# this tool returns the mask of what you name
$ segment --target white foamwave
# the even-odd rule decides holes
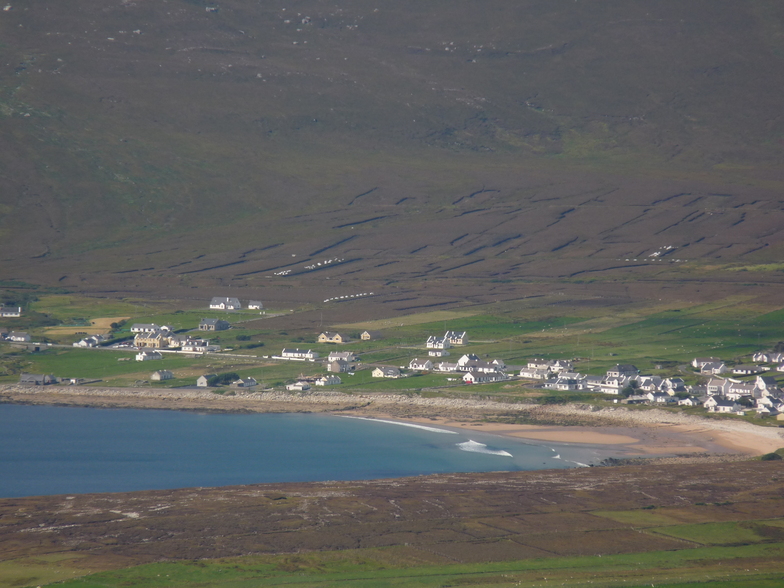
[[[448,430],[411,423],[396,421],[371,418],[345,415],[336,415],[342,417],[376,422],[409,427],[444,434],[459,434],[455,431]]]
[[[509,457],[514,457],[509,452],[502,450],[496,450],[490,449],[484,444],[469,440],[469,441],[457,444],[457,447],[464,451]]]

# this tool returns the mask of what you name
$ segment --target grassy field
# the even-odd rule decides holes
[[[123,327],[112,332],[115,338],[130,337],[130,325],[137,322],[168,324],[180,331],[193,330],[204,316],[223,316],[232,323],[232,329],[213,333],[192,332],[244,357],[232,358],[213,355],[203,358],[165,357],[164,361],[142,366],[134,362],[117,362],[118,357],[130,357],[132,353],[59,348],[31,354],[6,347],[0,363],[6,370],[0,381],[14,381],[20,371],[102,379],[115,385],[133,384],[155,369],[172,369],[177,379],[156,385],[169,386],[188,384],[204,371],[228,371],[232,365],[267,384],[282,385],[302,375],[313,376],[326,371],[321,363],[279,362],[264,360],[262,356],[279,354],[283,347],[309,348],[326,357],[331,351],[350,350],[358,354],[364,366],[382,365],[407,366],[411,359],[428,355],[424,343],[428,336],[450,330],[468,331],[469,345],[451,348],[447,361],[456,361],[463,353],[473,353],[484,359],[501,358],[509,365],[523,365],[532,357],[575,359],[578,372],[600,374],[616,363],[633,363],[645,373],[683,377],[691,384],[699,380],[688,365],[695,356],[715,356],[729,361],[748,362],[753,351],[769,349],[784,337],[778,327],[784,319],[784,309],[755,303],[747,297],[731,297],[708,304],[631,305],[619,310],[565,308],[558,316],[547,305],[518,307],[512,304],[480,306],[468,313],[429,312],[402,317],[396,326],[383,329],[383,340],[365,342],[357,340],[342,346],[315,343],[318,328],[280,329],[282,318],[275,319],[275,328],[266,328],[266,319],[256,320],[256,313],[212,313],[200,310],[174,310],[176,302],[159,303],[156,309],[137,303],[55,295],[42,297],[36,304],[40,312],[70,320],[105,321],[107,313],[136,310]],[[361,371],[354,376],[343,377],[344,383],[337,388],[347,391],[418,390],[450,385],[449,394],[519,397],[531,396],[520,384],[506,382],[458,388],[444,376],[433,374],[398,380],[371,379],[369,372]],[[46,337],[51,329],[44,327],[32,331],[33,337]],[[349,325],[341,331],[355,335],[356,328]],[[293,322],[306,308],[290,314]],[[66,341],[80,336],[63,335]],[[70,327],[90,331],[90,327]],[[325,325],[322,330],[339,328]]]
[[[211,561],[153,564],[115,572],[107,572],[61,583],[64,588],[103,588],[132,585],[141,588],[155,588],[162,586],[244,587],[249,586],[295,586],[305,588],[344,586],[362,588],[397,587],[492,586],[496,587],[562,585],[575,586],[618,586],[683,585],[704,587],[753,586],[780,586],[781,572],[777,562],[784,554],[784,544],[737,547],[733,549],[715,547],[668,552],[655,552],[597,557],[550,558],[521,561],[467,565],[435,566],[406,565],[395,557],[395,550],[367,550]]]

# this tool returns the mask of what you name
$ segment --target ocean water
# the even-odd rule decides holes
[[[328,415],[294,414],[225,414],[129,409],[106,409],[0,404],[0,497],[143,490],[279,482],[375,479],[439,473],[530,470],[576,467],[602,458],[598,453],[556,444],[538,445],[477,432]]]

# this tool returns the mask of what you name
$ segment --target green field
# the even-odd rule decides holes
[[[263,557],[253,557],[208,561],[151,564],[114,572],[107,572],[63,582],[63,588],[107,588],[125,586],[148,588],[188,586],[214,587],[293,586],[304,588],[348,586],[359,588],[412,587],[430,588],[450,586],[490,586],[501,588],[516,586],[621,586],[682,585],[707,587],[752,586],[780,586],[782,575],[779,562],[784,553],[784,543],[727,548],[718,547],[607,556],[551,558],[469,565],[421,566],[400,557],[399,550],[362,550]]]
[[[170,301],[147,305],[138,301],[98,299],[68,295],[46,295],[34,303],[39,312],[67,321],[77,318],[86,321],[121,312],[132,318],[112,335],[116,338],[130,338],[130,325],[137,322],[168,324],[181,332],[194,329],[204,316],[223,316],[233,324],[229,330],[212,333],[193,332],[228,350],[247,357],[230,359],[217,354],[202,358],[167,357],[155,366],[116,361],[118,357],[129,357],[132,353],[69,349],[56,349],[32,354],[6,346],[0,358],[1,381],[13,382],[21,371],[73,377],[99,378],[114,385],[126,385],[144,377],[146,370],[171,369],[178,379],[156,385],[166,386],[188,384],[205,371],[228,371],[233,365],[268,385],[280,386],[302,375],[315,376],[325,372],[322,363],[265,361],[261,356],[278,354],[283,347],[304,347],[319,352],[323,358],[332,350],[353,350],[365,366],[382,365],[406,366],[413,357],[426,357],[425,338],[448,330],[468,331],[469,345],[451,348],[446,361],[456,361],[463,353],[473,353],[482,358],[501,358],[509,365],[522,365],[532,357],[575,358],[577,371],[599,375],[616,363],[633,363],[644,372],[666,376],[679,375],[692,384],[699,380],[688,365],[694,356],[715,356],[729,361],[748,362],[752,352],[770,348],[783,338],[779,326],[784,318],[784,309],[749,303],[748,298],[736,297],[708,304],[653,306],[631,305],[621,310],[573,309],[557,317],[548,306],[491,305],[478,307],[468,316],[455,317],[453,313],[441,313],[437,322],[405,321],[384,331],[382,340],[365,342],[357,340],[343,346],[316,344],[316,328],[266,328],[266,319],[247,313],[215,313],[199,310],[172,310],[178,303]],[[435,374],[390,381],[371,378],[369,372],[359,371],[355,376],[343,376],[343,383],[336,388],[347,392],[370,391],[415,391],[449,386],[448,394],[517,397],[531,395],[518,384],[506,382],[458,387],[445,376]],[[31,331],[35,340],[46,339],[46,327]],[[289,314],[295,319],[305,308]]]

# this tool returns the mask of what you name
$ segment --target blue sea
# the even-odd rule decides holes
[[[601,460],[598,451],[553,444],[538,445],[481,433],[379,420],[310,414],[221,414],[157,410],[107,409],[0,404],[0,497],[106,492],[232,485],[257,483],[391,478],[438,473],[530,470],[576,467]]]

